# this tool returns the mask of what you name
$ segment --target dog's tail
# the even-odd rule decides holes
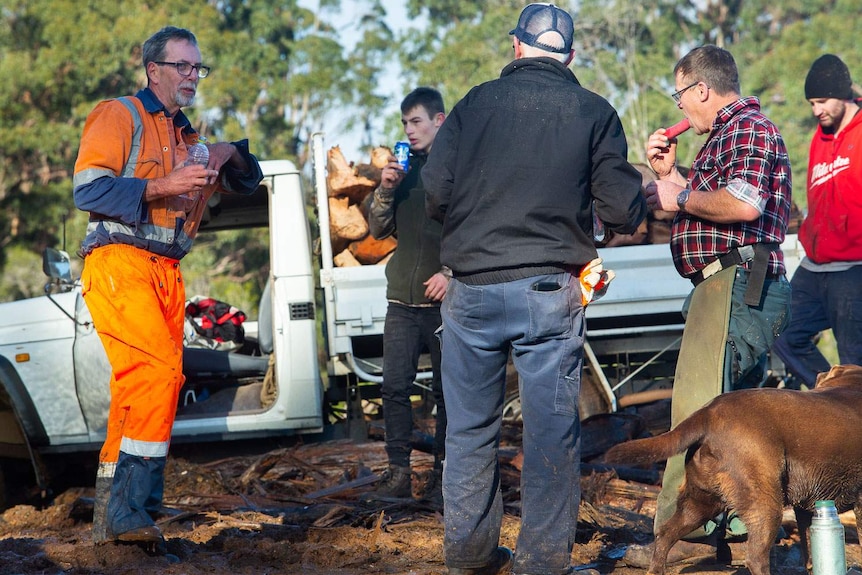
[[[613,447],[606,452],[604,459],[606,463],[624,463],[634,465],[642,465],[665,460],[674,455],[680,453],[702,441],[706,434],[705,417],[696,417],[701,414],[696,412],[672,430],[655,437],[635,440],[619,444]]]

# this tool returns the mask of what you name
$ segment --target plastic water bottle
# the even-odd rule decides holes
[[[813,575],[846,575],[844,528],[840,522],[837,510],[833,500],[821,500],[815,502],[815,508],[810,529],[811,548]]]
[[[188,154],[186,162],[186,165],[191,165],[195,164],[202,165],[207,165],[209,161],[209,151],[207,146],[201,143],[197,143],[188,147]]]
[[[196,165],[207,165],[209,161],[209,152],[208,147],[204,144],[199,142],[188,146],[188,154],[183,166]],[[198,198],[198,193],[183,193],[178,196],[184,203],[183,207],[186,211],[190,210],[194,201]]]

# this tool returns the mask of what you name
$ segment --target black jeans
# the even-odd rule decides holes
[[[827,272],[814,272],[799,266],[791,279],[792,291],[792,313],[789,326],[775,343],[773,349],[783,361],[789,371],[801,379],[809,388],[814,387],[818,373],[829,371],[832,366],[815,345],[814,338],[819,332],[832,328],[837,345],[839,363],[862,365],[862,264],[843,271]]]
[[[382,393],[386,448],[390,465],[406,467],[410,465],[411,439],[413,428],[413,410],[410,396],[418,394],[419,388],[414,386],[420,355],[426,348],[430,354],[433,373],[431,384],[432,393],[437,409],[434,447],[435,465],[445,458],[445,439],[447,419],[440,376],[440,343],[435,333],[441,324],[440,307],[413,307],[390,302],[387,309],[383,339],[384,349]]]

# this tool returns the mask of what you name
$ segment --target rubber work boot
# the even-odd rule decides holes
[[[116,465],[107,512],[107,539],[122,540],[121,535],[143,528],[154,527],[154,522],[150,514],[154,510],[158,509],[163,487],[163,473],[165,457],[146,457],[131,455],[121,451]],[[145,542],[151,539],[145,538]]]
[[[96,479],[94,500],[92,536],[94,544],[99,545],[106,543],[108,539],[107,534],[107,510],[113,477],[103,476],[99,475]]]
[[[448,570],[449,575],[498,575],[509,571],[513,562],[513,554],[511,550],[503,546],[499,546],[494,552],[492,556],[491,561],[484,566],[475,568],[459,568],[449,567]]]
[[[669,551],[667,559],[667,565],[686,563],[699,563],[722,564],[726,561],[726,546],[707,543],[695,543],[679,540]],[[622,560],[625,565],[645,569],[649,567],[654,548],[654,543],[646,545],[629,545]]]
[[[390,465],[387,470],[383,472],[383,477],[377,488],[364,494],[362,499],[367,501],[390,498],[412,498],[411,477],[411,468],[399,466]]]
[[[436,510],[442,512],[443,508],[442,477],[443,469],[434,467],[428,477],[422,499],[421,500]]]

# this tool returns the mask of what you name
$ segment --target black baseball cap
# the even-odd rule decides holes
[[[521,12],[517,26],[509,34],[514,35],[523,43],[549,52],[560,53],[569,53],[572,48],[574,29],[572,17],[564,10],[548,3],[533,3],[525,7]],[[562,38],[563,46],[552,46],[537,40],[545,33],[556,33]]]

